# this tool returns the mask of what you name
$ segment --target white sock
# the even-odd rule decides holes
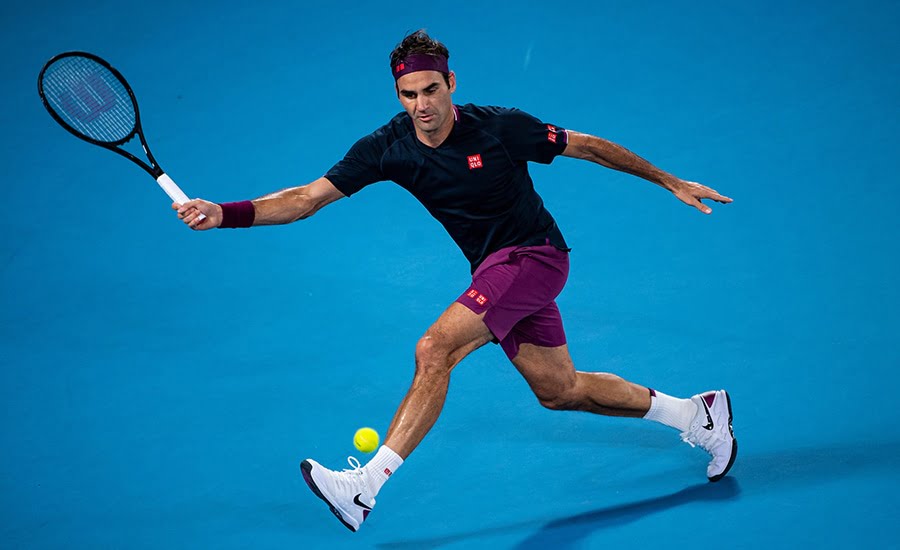
[[[644,419],[655,421],[677,429],[683,432],[688,430],[694,417],[698,410],[697,405],[689,399],[682,399],[673,397],[651,389],[651,405],[649,410],[644,417]]]
[[[388,479],[404,462],[400,456],[388,447],[382,445],[372,459],[368,462],[364,468],[369,480],[368,485],[374,498]]]

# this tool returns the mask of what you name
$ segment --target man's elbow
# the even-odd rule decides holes
[[[318,210],[314,200],[310,196],[302,195],[297,197],[293,208],[294,215],[292,221],[304,220],[313,216]]]
[[[327,201],[323,197],[317,196],[312,193],[305,186],[298,189],[300,190],[294,198],[295,202],[293,206],[294,216],[294,221],[303,220],[310,218],[326,205]]]
[[[594,156],[592,153],[590,143],[590,136],[579,132],[568,131],[568,141],[566,147],[562,153],[563,156],[585,160],[594,160]]]

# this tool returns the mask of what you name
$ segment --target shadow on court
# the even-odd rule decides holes
[[[836,445],[811,448],[787,449],[783,451],[737,458],[743,462],[735,464],[735,472],[744,480],[746,493],[767,492],[780,489],[785,490],[862,475],[870,475],[885,471],[896,472],[900,467],[900,442],[894,441],[880,442],[874,441],[850,442],[843,445]]]
[[[743,495],[784,491],[882,471],[896,471],[900,466],[900,442],[868,442],[810,448],[788,449],[772,453],[752,455],[740,455],[731,476],[727,477],[716,483],[703,483],[691,486],[671,494],[603,508],[543,523],[539,520],[533,520],[440,537],[378,544],[378,548],[397,549],[428,547],[432,548],[481,538],[534,530],[532,534],[514,547],[519,549],[548,548],[564,549],[578,546],[597,531],[621,526],[687,504],[699,502],[732,501]]]
[[[537,531],[515,547],[520,549],[533,548],[566,548],[578,544],[597,530],[624,524],[689,503],[701,501],[719,501],[732,500],[740,494],[740,486],[734,477],[726,477],[716,484],[706,483],[691,486],[672,494],[602,509],[552,521],[544,525]]]
[[[485,536],[499,535],[537,528],[536,532],[515,547],[518,548],[565,548],[577,543],[599,529],[620,525],[691,502],[729,500],[740,495],[740,488],[736,479],[727,477],[717,484],[703,483],[686,488],[672,494],[604,508],[551,521],[541,525],[539,520],[535,520],[431,539],[378,544],[379,548],[401,549],[406,548],[436,547],[465,541],[470,539],[475,540]]]

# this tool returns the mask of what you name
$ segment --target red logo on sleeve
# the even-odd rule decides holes
[[[477,290],[473,289],[466,293],[466,297],[467,296],[471,298],[475,298],[479,294]]]
[[[554,126],[549,124],[546,125],[549,132],[547,137],[548,141],[553,143],[557,143],[557,137],[558,129]]]
[[[477,301],[478,305],[482,305],[482,306],[488,301],[486,296],[479,294],[477,298],[476,299],[476,303]]]
[[[477,155],[472,155],[467,157],[469,168],[470,170],[474,169],[478,169],[483,167],[483,163],[480,154],[475,154]]]

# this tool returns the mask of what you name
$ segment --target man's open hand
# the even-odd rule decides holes
[[[720,194],[716,191],[710,188],[695,182],[677,179],[676,181],[670,184],[670,189],[677,198],[686,204],[696,208],[705,214],[710,214],[712,209],[700,201],[703,199],[709,199],[724,204],[733,202],[733,199]]]

